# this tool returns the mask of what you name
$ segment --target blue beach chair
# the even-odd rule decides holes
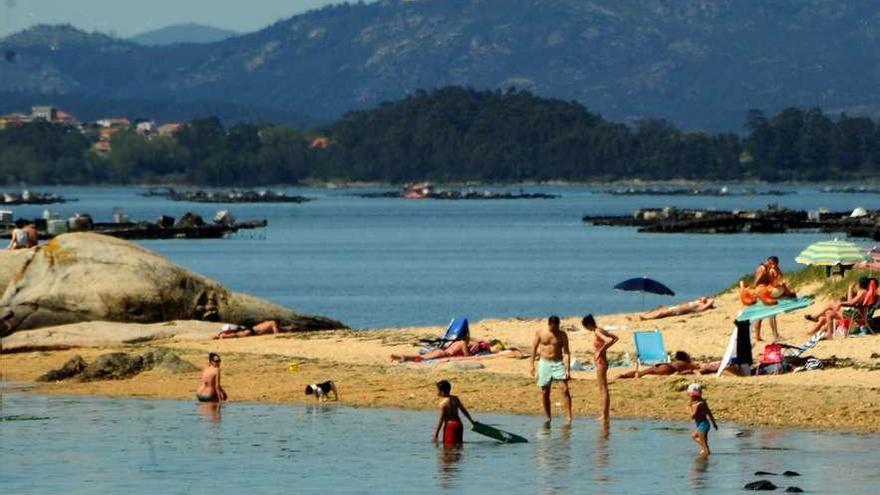
[[[652,331],[644,331],[634,332],[633,336],[636,349],[636,370],[642,364],[655,364],[664,362],[668,362],[668,358],[662,333],[656,329]]]
[[[443,336],[438,339],[421,340],[421,342],[426,344],[425,349],[439,348],[442,349],[446,347],[451,343],[457,340],[469,339],[469,323],[467,317],[459,317],[452,320]]]

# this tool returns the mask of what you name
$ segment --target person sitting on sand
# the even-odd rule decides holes
[[[221,385],[220,369],[221,361],[219,354],[212,352],[208,356],[209,364],[202,372],[201,381],[196,393],[197,400],[200,402],[210,402],[217,403],[228,400],[227,394]]]
[[[442,349],[435,349],[420,355],[405,355],[391,354],[391,360],[398,362],[420,362],[428,360],[446,358],[471,356],[468,337],[454,341],[446,347]]]
[[[693,362],[689,354],[683,351],[676,351],[673,357],[673,361],[668,363],[659,363],[638,372],[634,370],[619,375],[616,379],[625,379],[638,378],[649,375],[661,375],[665,376],[672,375],[683,375],[692,374],[701,367]]]
[[[639,316],[640,320],[644,320],[659,319],[669,317],[686,315],[706,311],[715,307],[713,298],[701,297],[693,301],[671,306],[660,306],[649,312],[643,314]]]
[[[245,337],[268,334],[277,334],[283,331],[275,320],[267,320],[257,324],[252,327],[241,326],[232,324],[228,324],[224,325],[221,331],[213,339],[236,338]]]
[[[832,302],[815,314],[809,314],[805,315],[806,319],[816,323],[808,334],[812,335],[824,330],[826,333],[826,338],[832,338],[834,329],[836,323],[844,318],[843,310],[848,307],[864,305],[866,303],[865,299],[868,294],[871,278],[862,276],[857,283],[850,284],[847,291],[846,297],[839,301]]]
[[[16,227],[12,231],[11,238],[7,248],[10,250],[24,249],[27,248],[32,247],[29,233],[26,227],[28,224],[24,221],[20,220],[15,223]]]
[[[443,444],[447,447],[458,446],[463,444],[463,425],[458,413],[460,411],[469,421],[473,426],[474,422],[473,419],[458,397],[451,394],[451,385],[449,381],[445,380],[441,380],[436,383],[438,396],[442,399],[439,404],[439,415],[438,422],[433,433],[433,441],[437,442],[441,428],[443,429]]]

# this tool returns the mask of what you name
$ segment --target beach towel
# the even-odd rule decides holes
[[[442,363],[462,361],[473,361],[498,358],[503,357],[519,357],[522,355],[520,351],[516,349],[511,349],[498,352],[468,356],[460,356],[431,359],[419,361],[408,361],[397,363],[400,365],[410,365],[429,366]]]

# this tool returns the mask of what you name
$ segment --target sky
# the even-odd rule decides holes
[[[55,24],[68,23],[87,31],[99,31],[125,37],[177,23],[195,22],[242,32],[254,31],[287,17],[329,4],[337,3],[341,0],[0,0],[0,37],[22,30],[35,24]]]

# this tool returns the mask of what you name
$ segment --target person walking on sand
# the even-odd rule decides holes
[[[209,365],[202,371],[200,384],[196,393],[197,400],[200,402],[206,402],[217,403],[228,400],[227,394],[221,385],[220,369],[221,361],[219,354],[212,352],[208,356]]]
[[[692,438],[700,447],[699,457],[706,457],[710,455],[710,451],[708,441],[708,434],[710,430],[710,422],[717,432],[718,427],[712,412],[707,403],[702,396],[702,386],[698,383],[692,383],[687,387],[687,392],[691,400],[690,406],[690,416],[695,422],[696,429],[692,434]]]
[[[559,382],[564,401],[565,413],[567,425],[572,422],[572,401],[568,383],[570,379],[570,363],[571,359],[567,334],[560,329],[560,321],[559,316],[549,316],[547,328],[536,331],[533,341],[530,362],[530,369],[532,376],[536,377],[537,385],[542,389],[542,402],[547,426],[552,421],[550,398],[551,386],[553,381]],[[536,371],[535,359],[540,357]]]
[[[441,380],[436,383],[437,393],[441,400],[439,404],[439,416],[438,421],[433,433],[433,441],[437,442],[441,428],[443,429],[443,446],[450,447],[458,446],[463,444],[463,425],[458,412],[460,411],[470,422],[473,426],[474,420],[456,395],[451,395],[451,385],[449,381],[445,380]]]
[[[608,364],[606,351],[618,341],[618,337],[597,326],[594,316],[590,314],[583,317],[582,324],[585,329],[594,333],[594,339],[593,343],[594,353],[594,361],[600,397],[600,421],[603,426],[607,428],[610,420],[610,396],[607,377]]]

